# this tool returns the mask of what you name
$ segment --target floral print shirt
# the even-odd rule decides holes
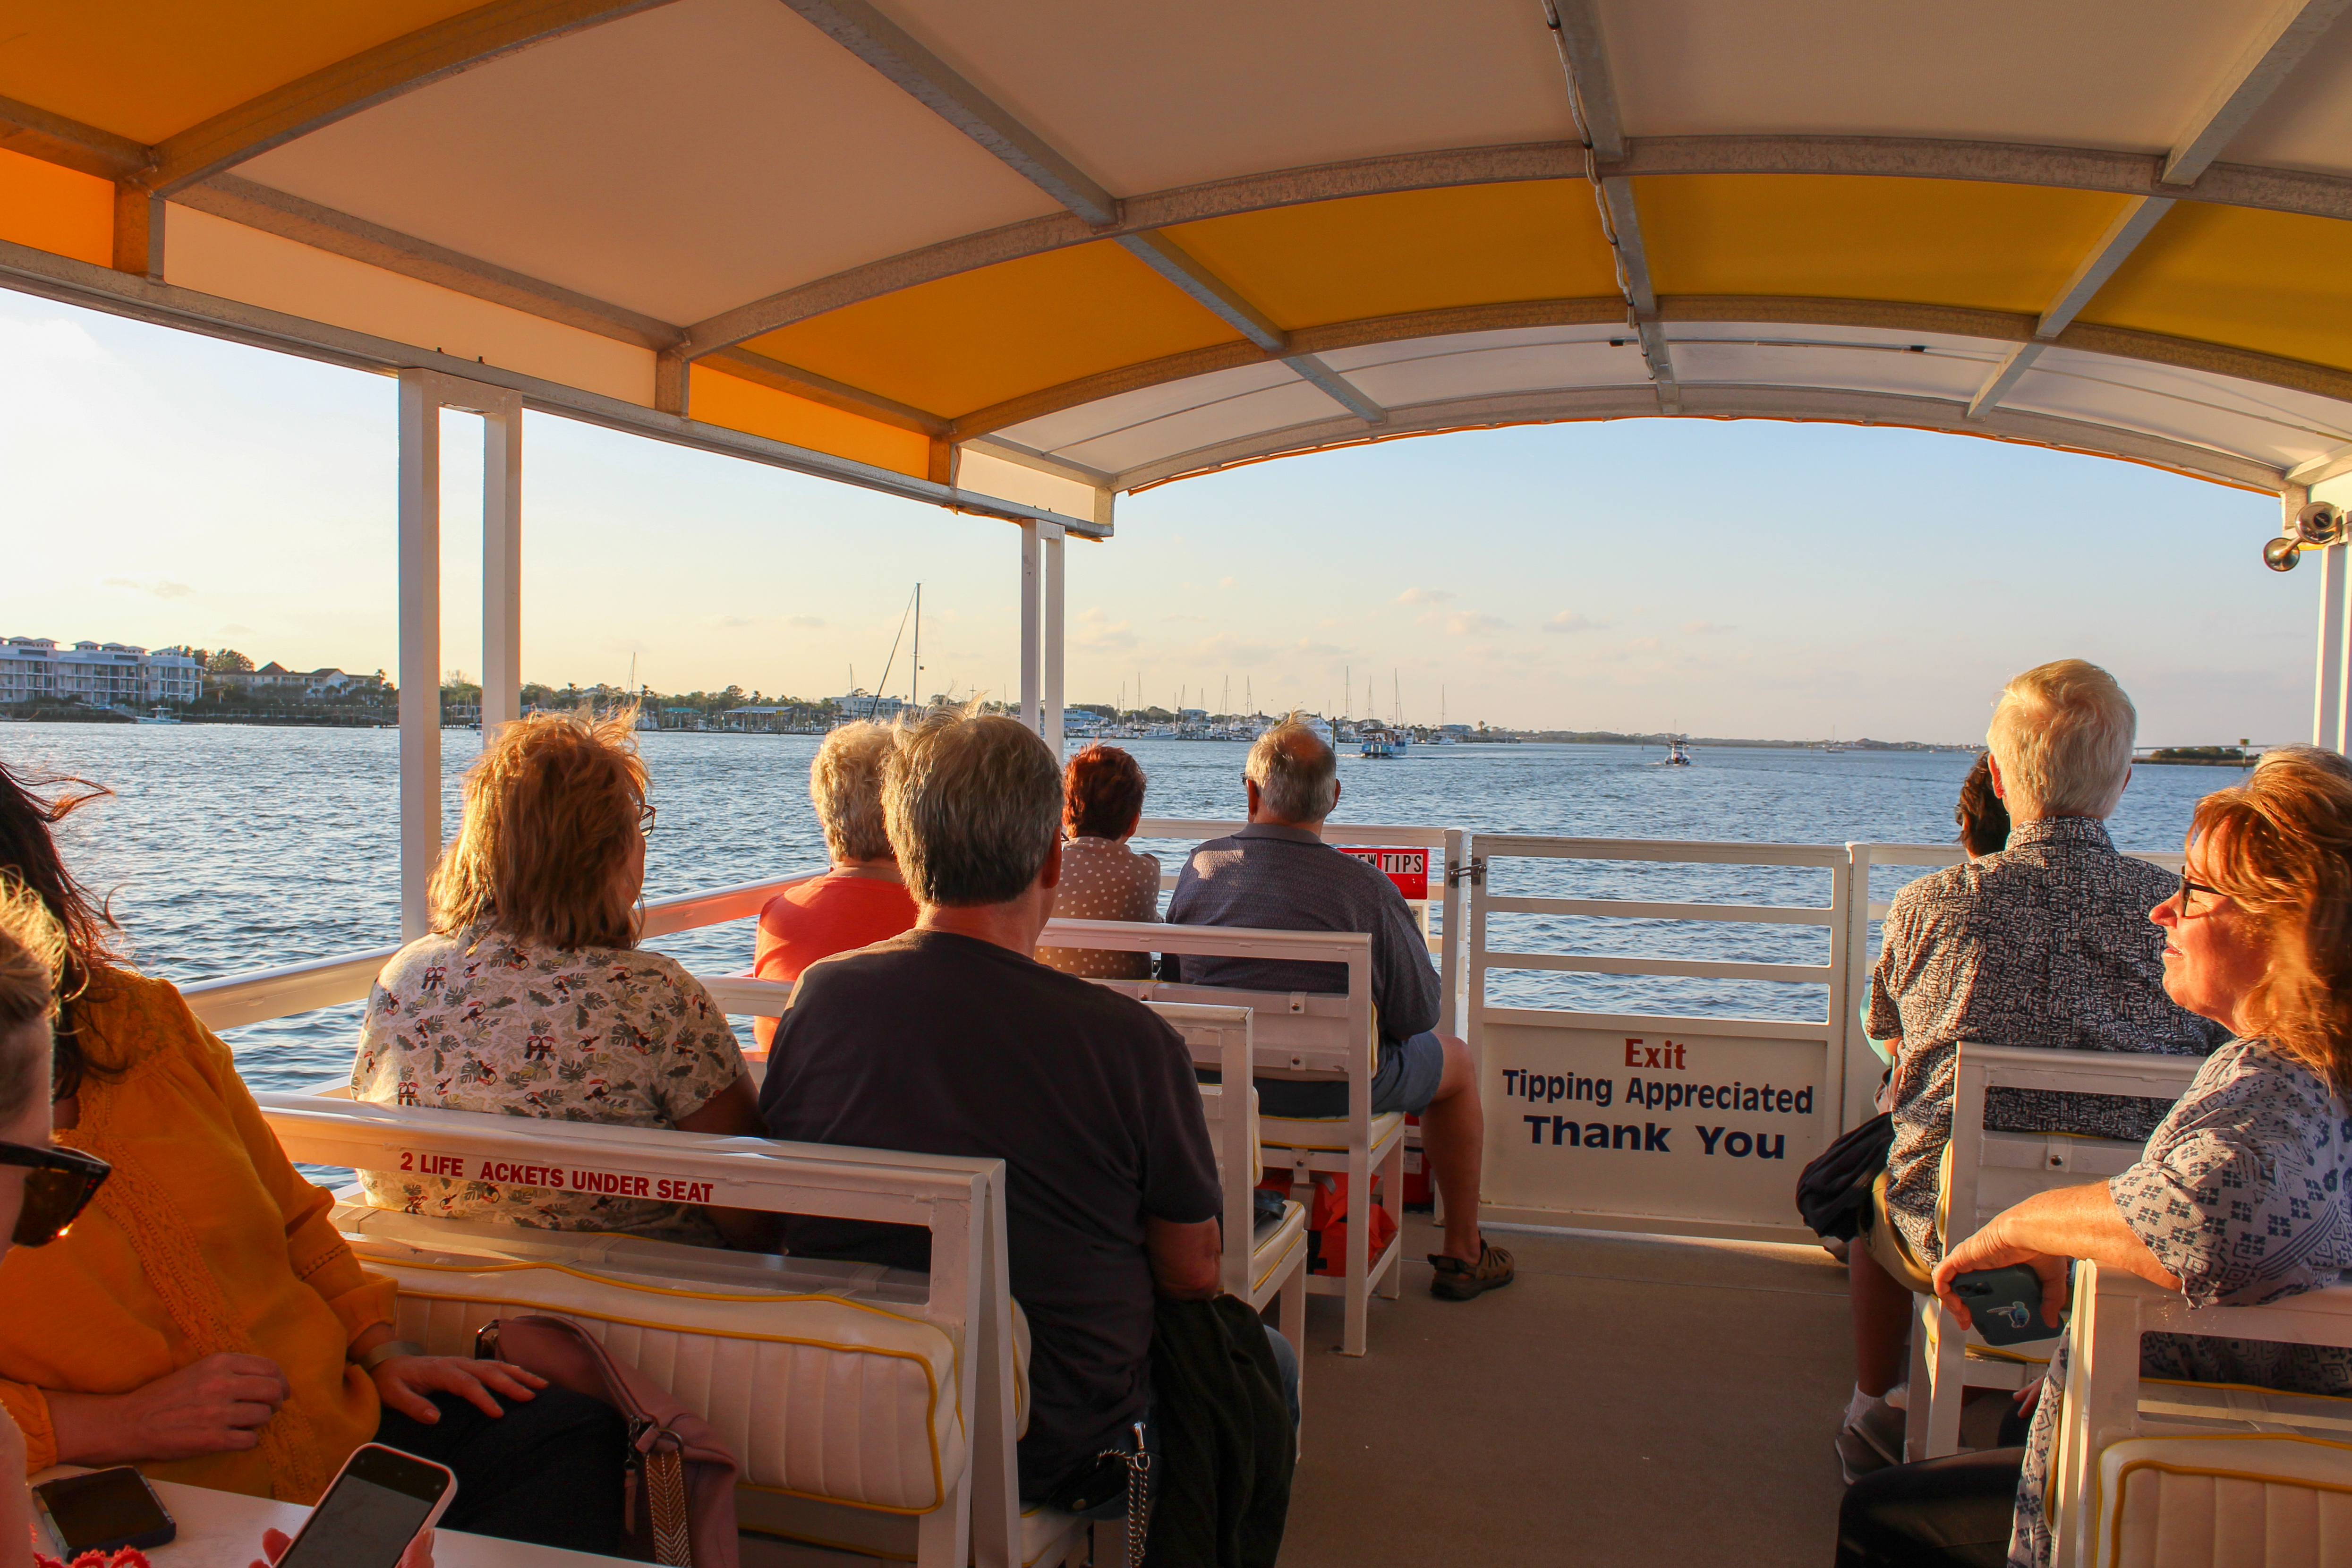
[[[2191,1087],[2151,1136],[2142,1160],[2107,1184],[2124,1220],[2168,1271],[2179,1277],[2191,1306],[2252,1306],[2336,1284],[2352,1267],[2352,1110],[2321,1079],[2263,1040],[2232,1040],[2210,1056]],[[2142,1338],[2143,1374],[2194,1382],[2246,1384],[2314,1394],[2352,1395],[2352,1349],[2152,1332]],[[2009,1560],[2021,1568],[2048,1564],[2053,1548],[2043,1510],[2067,1358],[2061,1346],[2029,1436]]]
[[[531,950],[485,926],[453,934],[432,934],[407,944],[384,965],[370,995],[352,1077],[354,1098],[378,1103],[638,1126],[672,1127],[702,1108],[747,1070],[734,1034],[702,986],[667,956],[635,949]],[[395,1173],[361,1173],[362,1184],[372,1205],[442,1217],[503,1220],[534,1228],[624,1232],[675,1240],[716,1244],[719,1233],[695,1205]]]

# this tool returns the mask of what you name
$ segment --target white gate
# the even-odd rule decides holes
[[[1477,835],[1466,953],[1468,1038],[1480,1067],[1486,1127],[1483,1216],[1493,1221],[1768,1240],[1808,1240],[1791,1199],[1798,1173],[1845,1124],[1853,988],[1853,860],[1847,847],[1589,839]],[[1827,988],[1827,1016],[1818,1021],[1624,1014],[1494,1005],[1487,977],[1501,969],[1806,984]],[[1492,949],[1488,917],[1502,914],[1810,926],[1828,931],[1828,962],[1797,963]],[[1622,861],[1819,868],[1829,873],[1830,899],[1822,905],[1655,902],[1611,898],[1510,896],[1492,891],[1498,871],[1516,861]]]

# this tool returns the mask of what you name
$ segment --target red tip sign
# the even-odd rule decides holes
[[[1428,876],[1428,852],[1425,848],[1407,847],[1339,847],[1339,852],[1372,866],[1390,879],[1403,898],[1412,900],[1424,900],[1429,897]]]

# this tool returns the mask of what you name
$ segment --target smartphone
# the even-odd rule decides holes
[[[110,1553],[126,1548],[147,1548],[165,1544],[175,1539],[176,1526],[144,1477],[132,1467],[121,1466],[46,1482],[31,1489],[60,1560],[69,1563],[85,1552]]]
[[[278,1563],[278,1568],[395,1568],[413,1540],[439,1519],[457,1491],[457,1479],[446,1467],[373,1442],[356,1448]]]
[[[1951,1289],[1969,1311],[1974,1327],[1989,1345],[2002,1346],[2052,1338],[2063,1331],[2044,1320],[2042,1290],[2039,1276],[2029,1267],[2019,1265],[1957,1275]]]

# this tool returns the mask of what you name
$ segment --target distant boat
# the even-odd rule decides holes
[[[1654,765],[1675,766],[1693,766],[1685,741],[1677,739],[1671,742],[1668,755]]]
[[[153,724],[176,725],[184,722],[163,706],[157,705],[149,715],[136,717],[134,722],[141,724]]]
[[[1403,733],[1379,727],[1369,727],[1361,731],[1360,753],[1364,758],[1390,760],[1406,756],[1409,743]]]

